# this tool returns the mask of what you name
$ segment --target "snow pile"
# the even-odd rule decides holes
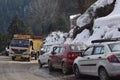
[[[95,15],[96,14],[94,14],[96,9],[102,7],[106,6],[105,5],[113,3],[114,0],[99,0],[95,2],[85,13],[86,14],[81,15],[78,19],[77,21],[77,25],[80,27],[84,26],[89,23],[91,23],[89,22],[93,19],[91,17]]]
[[[86,30],[83,30],[80,34],[79,33],[73,41],[73,43],[79,43],[77,42],[81,43],[82,42],[80,41],[85,42],[88,40],[90,34],[89,30],[85,29]]]
[[[65,33],[59,32],[54,32],[49,35],[46,39],[46,43],[44,44],[52,44],[59,43],[59,44],[63,43],[67,44],[72,43],[83,43],[87,45],[90,45],[92,40],[100,39],[104,39],[113,38],[120,37],[120,0],[116,0],[115,6],[113,11],[108,15],[104,17],[99,17],[101,18],[94,19],[93,32],[91,36],[89,29],[88,31],[87,29],[83,30],[80,34],[78,34],[74,40],[71,38],[70,38],[73,34],[73,30],[75,29],[71,29],[69,33],[69,38],[65,38]],[[91,17],[95,15],[94,13],[97,8],[104,7],[105,5],[113,3],[114,0],[99,0],[97,1],[82,15],[77,19],[77,25],[80,27],[82,27],[89,23],[90,23],[93,18]]]
[[[47,36],[44,42],[44,45],[50,45],[59,44],[63,44],[65,42],[66,38],[66,36],[69,34],[65,33],[62,32],[58,31],[56,31],[58,32],[53,32]]]
[[[120,0],[116,0],[115,6],[113,11],[107,16],[95,19],[94,21],[93,32],[93,33],[90,37],[89,35],[89,31],[85,30],[81,33],[77,35],[77,36],[74,40],[74,42],[83,42],[87,44],[88,45],[90,45],[92,40],[100,39],[113,38],[120,37],[120,13],[119,15],[120,11]],[[89,23],[91,19],[91,18],[88,17],[89,15],[87,11],[85,14],[78,18],[77,23],[78,27],[79,25],[80,27],[85,25]],[[91,6],[92,8],[93,6],[93,10],[94,10],[100,7],[104,7],[104,5],[109,4],[110,4],[114,1],[112,0],[98,0],[96,3]]]
[[[116,0],[116,3],[114,9],[108,16],[99,18],[95,20],[94,25],[93,29],[94,27],[94,32],[97,31],[95,30],[99,28],[99,31],[103,29],[104,29],[103,33],[100,33],[97,35],[101,34],[105,34],[100,38],[113,38],[120,37],[120,1],[118,0]]]

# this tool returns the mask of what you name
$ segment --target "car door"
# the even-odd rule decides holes
[[[97,45],[99,46],[95,46],[94,49],[93,54],[90,56],[88,57],[90,58],[89,63],[90,64],[89,67],[90,70],[88,70],[89,72],[87,73],[95,75],[97,74],[97,69],[98,71],[97,66],[98,64],[104,61],[105,57],[104,55],[105,47],[102,45]]]
[[[41,63],[44,63],[44,56],[46,52],[46,47],[44,47],[43,50],[40,51],[39,60],[40,58]]]
[[[81,57],[79,62],[80,68],[80,72],[85,73],[85,74],[89,72],[90,68],[89,66],[93,65],[91,64],[90,63],[90,56],[92,55],[94,48],[94,46],[91,46],[87,48],[83,53],[83,57]]]
[[[61,68],[62,66],[62,62],[65,50],[65,48],[66,47],[62,46],[60,47],[60,51],[57,55],[57,61],[56,59],[58,66],[58,68]]]
[[[48,62],[48,54],[50,50],[50,46],[48,46],[47,48],[46,46],[46,51],[44,55],[43,53],[43,62],[46,63]]]
[[[55,64],[54,62],[56,68],[61,68],[62,61],[63,57],[63,54],[65,50],[66,49],[62,46],[59,46],[58,49],[57,53],[54,55]]]
[[[43,51],[41,53],[39,58],[41,62],[41,63],[45,63],[45,56],[47,52],[47,47],[45,47]]]
[[[60,47],[54,47],[54,50],[52,55],[51,56],[52,63],[54,67],[58,67],[58,55],[60,51]]]

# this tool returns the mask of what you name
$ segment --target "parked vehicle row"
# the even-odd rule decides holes
[[[72,71],[74,72],[75,76],[77,79],[84,75],[87,75],[96,76],[100,78],[100,80],[111,80],[111,77],[119,77],[120,75],[120,41],[117,40],[119,39],[113,39],[109,40],[96,40],[92,41],[93,43],[93,44],[87,47],[83,45],[71,44],[64,44],[53,46],[49,46],[43,47],[41,51],[41,56],[40,54],[38,61],[41,68],[43,64],[48,64],[49,71],[51,72],[55,70],[55,68],[60,69],[62,70],[63,74],[67,74],[71,72]],[[48,57],[43,57],[43,56],[47,56]],[[42,52],[43,50],[43,54]]]
[[[63,44],[59,45],[49,45],[43,46],[43,47],[40,52],[39,58],[38,59],[39,67],[41,68],[44,64],[48,64],[48,67],[50,72],[54,70],[54,68],[62,69],[62,72],[65,74],[70,73],[68,72],[72,71],[72,65],[75,58],[81,53],[82,53],[82,49],[83,51],[86,47],[85,45],[83,46],[84,45],[70,44]]]

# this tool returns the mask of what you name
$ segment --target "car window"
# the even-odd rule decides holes
[[[82,49],[81,46],[77,45],[71,45],[70,48],[72,51],[80,51]]]
[[[65,47],[61,47],[60,49],[60,53],[63,53],[65,51]]]
[[[104,54],[104,46],[96,46],[93,54],[94,55]]]
[[[87,56],[92,55],[93,49],[95,47],[91,47],[87,48],[83,54],[85,56]]]
[[[49,52],[50,50],[50,46],[46,48],[46,52]]]
[[[60,51],[60,47],[55,47],[54,49],[54,53],[59,53]]]
[[[108,45],[110,49],[112,52],[119,51],[120,51],[120,43],[112,43],[114,44],[110,44]]]

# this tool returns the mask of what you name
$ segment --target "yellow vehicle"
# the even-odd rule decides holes
[[[11,42],[9,47],[10,49],[9,54],[12,58],[12,60],[19,59],[25,59],[29,61],[30,61],[33,56],[36,60],[37,59],[39,51],[42,45],[42,37],[40,36],[27,35],[15,34],[14,37]]]

